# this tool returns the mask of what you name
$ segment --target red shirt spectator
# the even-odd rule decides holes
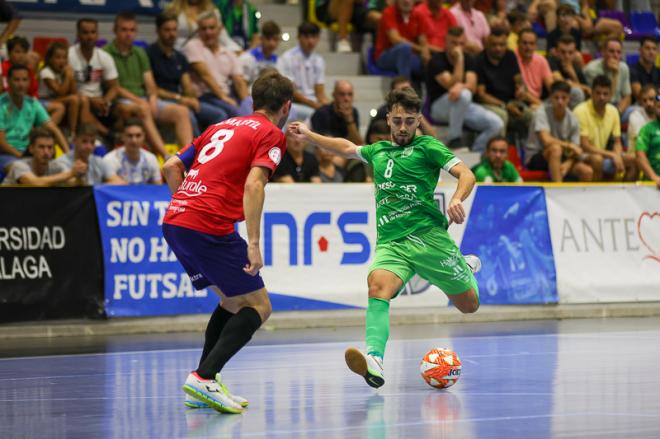
[[[424,16],[416,9],[413,10],[407,22],[403,18],[395,4],[387,7],[383,10],[382,18],[379,24],[376,41],[374,56],[375,59],[378,59],[383,51],[391,47],[392,44],[387,34],[388,29],[396,29],[401,36],[410,41],[416,41],[420,34],[427,35]]]
[[[442,7],[442,0],[426,0],[414,8],[423,15],[426,21],[425,25],[428,30],[427,36],[428,44],[435,48],[444,49],[446,35],[449,28],[457,26],[458,22],[454,16],[449,10]]]
[[[28,69],[28,75],[30,80],[30,84],[28,88],[27,94],[32,97],[38,98],[38,81],[32,69]],[[12,64],[9,59],[2,62],[2,73],[3,89],[8,91],[8,80],[7,76],[10,68]]]

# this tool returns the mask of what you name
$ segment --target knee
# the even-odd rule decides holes
[[[373,282],[369,284],[368,297],[371,298],[376,298],[385,299],[389,300],[392,296],[384,284],[379,282]]]
[[[593,175],[594,173],[592,168],[586,165],[582,164],[579,167],[577,174],[578,174],[578,179],[581,181],[585,182],[589,182],[593,180]]]
[[[550,159],[560,159],[561,157],[562,152],[562,148],[560,144],[554,143],[547,146],[547,158]]]
[[[472,96],[473,98],[472,92],[468,89],[464,88],[461,92],[459,99],[461,101],[465,103],[471,103],[472,101]]]
[[[458,305],[455,304],[456,308],[463,314],[468,314],[475,313],[479,308],[480,304],[476,294],[473,294],[470,299]]]

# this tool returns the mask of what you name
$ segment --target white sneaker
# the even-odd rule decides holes
[[[196,372],[192,372],[188,376],[182,389],[187,394],[197,400],[205,403],[216,410],[223,413],[239,414],[243,411],[242,407],[231,399],[223,385],[215,380],[209,380],[199,377]]]
[[[185,406],[192,409],[198,409],[209,408],[210,406],[205,402],[198,400],[187,394],[185,395],[184,404]]]
[[[339,39],[336,44],[336,52],[339,53],[348,53],[352,52],[352,47],[350,41],[347,39]]]
[[[348,348],[345,352],[345,360],[350,370],[363,377],[369,386],[376,388],[381,387],[384,383],[384,371],[381,357],[366,355],[356,348]]]
[[[472,272],[476,274],[477,273],[481,270],[481,266],[482,266],[480,258],[478,256],[471,254],[467,254],[469,255],[464,255],[464,259],[466,263]]]
[[[219,373],[217,374],[216,375],[216,381],[225,392],[226,395],[237,404],[243,408],[246,408],[249,404],[248,400],[240,396],[230,393],[227,387],[222,382],[220,373]]]

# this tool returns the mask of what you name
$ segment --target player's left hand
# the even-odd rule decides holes
[[[263,262],[261,253],[260,249],[258,245],[248,245],[248,255],[249,263],[244,267],[244,271],[250,275],[253,276],[257,275],[259,271],[263,266]]]
[[[461,224],[465,221],[466,215],[461,201],[457,199],[452,199],[449,204],[447,211],[447,215],[452,223]]]

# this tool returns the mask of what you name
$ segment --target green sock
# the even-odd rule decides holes
[[[366,338],[367,354],[374,355],[383,358],[386,344],[389,336],[389,310],[390,304],[388,300],[377,298],[369,298],[366,319]]]

